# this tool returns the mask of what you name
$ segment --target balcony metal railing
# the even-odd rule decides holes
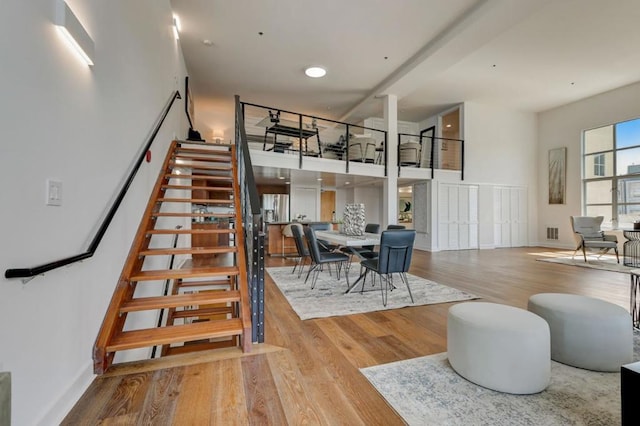
[[[296,155],[299,159],[299,168],[303,168],[303,159],[311,157],[325,159],[344,163],[345,172],[348,173],[350,163],[364,163],[383,167],[385,177],[387,173],[387,132],[376,129],[293,112],[271,107],[242,102],[243,115],[247,137],[252,149],[257,149],[289,155]]]
[[[398,173],[400,174],[400,167],[410,167],[431,169],[431,177],[433,178],[436,170],[443,170],[460,171],[462,181],[464,178],[464,140],[429,136],[423,136],[401,133],[398,136]]]

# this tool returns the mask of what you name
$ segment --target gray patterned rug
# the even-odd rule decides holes
[[[445,352],[433,355],[366,368],[360,370],[384,398],[409,425],[495,425],[499,426],[532,425],[617,425],[621,424],[620,407],[620,374],[595,372],[572,367],[552,361],[551,382],[546,391],[531,395],[514,395],[497,392],[476,385],[459,376],[450,366]],[[640,359],[639,340],[637,332],[634,341],[634,359]]]
[[[298,279],[296,274],[291,274],[292,267],[265,268],[294,310],[302,320],[316,318],[345,315],[400,308],[408,306],[414,306],[475,299],[477,296],[412,275],[407,274],[415,303],[411,302],[406,286],[399,279],[395,280],[396,289],[388,293],[388,302],[386,307],[383,306],[378,279],[376,287],[371,287],[369,277],[363,294],[359,291],[361,287],[349,294],[345,294],[347,286],[343,275],[340,280],[336,280],[335,273],[331,277],[327,271],[320,272],[315,288],[311,289],[311,276],[307,284],[303,284],[306,272]],[[353,267],[350,273],[350,283],[354,283],[359,275],[359,267]]]
[[[619,265],[614,256],[603,256],[599,258],[596,256],[587,256],[587,261],[586,263],[580,252],[573,260],[571,256],[543,258],[536,259],[539,261],[582,267],[623,273],[629,273],[635,269],[632,267],[624,266],[622,262],[622,255]],[[636,271],[639,268],[635,268]]]

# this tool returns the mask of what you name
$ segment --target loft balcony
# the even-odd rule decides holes
[[[389,144],[387,132],[378,128],[346,123],[287,111],[270,107],[241,102],[247,138],[249,144],[252,163],[254,167],[289,169],[384,178],[394,173],[400,178],[411,180],[427,180],[442,176],[457,180],[463,179],[464,140],[435,137],[435,127],[423,131],[420,135],[399,133],[397,144]],[[396,145],[397,168],[388,168],[389,147]]]

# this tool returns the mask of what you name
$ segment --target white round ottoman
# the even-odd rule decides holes
[[[596,371],[619,372],[622,365],[632,362],[633,352],[633,333],[631,317],[624,308],[602,300],[578,295],[551,293],[544,293],[531,296],[528,305],[529,310],[545,319],[549,324],[551,335],[551,358],[556,361],[573,366]]]
[[[497,391],[515,394],[528,394],[540,392],[548,386],[550,378],[550,338],[548,324],[540,317],[526,310],[499,304],[480,302],[468,302],[455,305],[449,309],[447,325],[447,346],[449,362],[455,371],[466,379],[481,386]]]

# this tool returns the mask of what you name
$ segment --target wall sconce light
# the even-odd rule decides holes
[[[90,36],[64,0],[56,0],[56,10],[55,23],[58,29],[89,66],[94,66],[94,43]]]
[[[174,14],[173,17],[173,28],[174,36],[176,40],[179,40],[179,34],[181,30],[181,28],[180,21],[178,16]]]

